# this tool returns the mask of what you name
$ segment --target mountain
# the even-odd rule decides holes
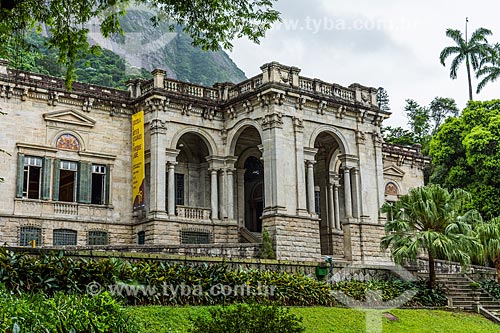
[[[120,20],[124,35],[115,36],[110,39],[104,39],[98,31],[98,20],[90,23],[89,43],[101,45],[102,50],[100,55],[88,55],[77,62],[75,72],[77,81],[118,88],[125,88],[125,82],[131,78],[151,78],[150,71],[156,68],[167,70],[167,77],[198,84],[210,86],[217,82],[240,82],[246,78],[244,74],[223,50],[214,52],[206,51],[192,45],[191,37],[182,32],[182,27],[176,25],[171,32],[167,23],[159,23],[156,27],[152,24],[150,18],[151,14],[145,10],[131,9]],[[18,47],[11,45],[11,53],[7,52],[7,57],[13,66],[22,69],[60,77],[64,76],[65,69],[56,62],[57,56],[55,51],[48,48],[44,43],[46,37],[33,33],[27,36],[28,44],[32,46],[27,50],[22,50]]]

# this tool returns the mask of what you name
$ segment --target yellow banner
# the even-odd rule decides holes
[[[133,209],[135,210],[142,209],[145,204],[145,180],[144,139],[144,112],[140,111],[132,115],[132,174],[133,196]]]

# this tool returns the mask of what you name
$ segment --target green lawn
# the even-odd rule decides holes
[[[405,310],[398,309],[388,311],[400,319],[392,322],[385,318],[382,319],[383,333],[430,333],[434,332],[453,333],[460,333],[464,332],[471,333],[491,333],[500,332],[500,326],[489,321],[478,315],[466,313],[461,313],[433,310]],[[130,314],[143,328],[142,333],[167,333],[187,332],[191,316],[207,315],[209,307],[171,307],[150,306],[146,307],[131,307],[127,309]],[[365,312],[350,309],[317,307],[308,308],[292,308],[291,311],[303,318],[303,322],[307,328],[306,332],[317,333],[328,332],[357,333],[366,332]],[[376,314],[372,311],[369,316],[377,318]]]

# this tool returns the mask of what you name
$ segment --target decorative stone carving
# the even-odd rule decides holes
[[[282,71],[281,67],[280,69],[279,67],[278,71],[281,82],[287,84],[285,83],[289,83],[290,79],[290,73],[287,71]]]
[[[378,132],[373,132],[372,134],[373,140],[375,147],[382,147],[383,141],[384,143],[382,135]]]
[[[158,111],[166,111],[169,104],[170,104],[170,99],[156,98],[153,97],[146,100],[146,106],[149,112]]]
[[[59,94],[56,92],[49,92],[48,95],[48,99],[47,101],[48,105],[56,106],[59,100]]]
[[[317,112],[319,114],[324,115],[326,109],[328,104],[327,101],[322,100],[322,101],[319,102]]]
[[[341,119],[346,115],[347,111],[347,107],[344,105],[340,105],[337,109],[335,113],[336,117],[340,119]]]
[[[56,148],[61,149],[72,151],[79,151],[80,147],[79,141],[78,140],[74,135],[68,134],[63,134],[57,139],[56,144]]]
[[[82,110],[89,113],[92,108],[94,102],[94,98],[86,97],[84,100],[82,107]]]
[[[364,132],[359,130],[357,131],[356,132],[356,143],[359,144],[365,144],[366,142],[366,137]]]
[[[192,109],[192,104],[185,104],[182,109],[181,114],[184,115],[189,116]]]
[[[303,120],[297,117],[294,117],[293,119],[294,131],[297,132],[302,132],[304,128],[303,124]]]
[[[227,112],[229,119],[233,119],[236,118],[236,112],[234,107],[232,106],[230,106],[227,110]]]
[[[0,97],[7,97],[5,98],[10,99],[13,95],[13,87],[9,86],[2,86],[1,89],[0,93]]]
[[[278,112],[279,113],[266,114],[263,119],[262,122],[262,128],[265,129],[278,128],[282,128],[283,124],[282,118],[282,114]]]
[[[26,101],[28,96],[29,89],[28,88],[24,88],[22,93],[21,98],[22,101]]]
[[[398,194],[398,189],[396,185],[394,183],[390,182],[385,186],[385,195],[392,195],[397,196]]]
[[[364,123],[365,116],[366,114],[366,110],[362,109],[360,109],[359,108],[358,113],[356,117],[357,117],[357,122],[362,123]]]
[[[378,115],[376,115],[373,120],[373,124],[379,127],[380,127],[384,119],[382,116]]]
[[[307,98],[304,96],[300,96],[296,98],[296,106],[295,104],[296,109],[302,110],[307,101]]]
[[[365,104],[370,104],[371,102],[371,97],[369,93],[365,91],[361,91],[361,101]]]
[[[204,108],[203,107],[202,117],[205,119],[209,120],[213,120],[215,116],[215,109],[208,107]],[[233,111],[234,113],[234,108]]]
[[[167,121],[165,121],[158,119],[152,119],[150,123],[150,131],[152,135],[155,134],[166,134],[167,130]]]
[[[247,100],[243,102],[243,107],[245,111],[245,112],[249,113],[253,111],[254,109],[252,103],[249,101]]]
[[[285,97],[286,96],[282,93],[275,93],[274,96],[274,103],[277,105],[282,105],[284,101]]]

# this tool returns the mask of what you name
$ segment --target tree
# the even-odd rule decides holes
[[[390,107],[389,98],[387,91],[382,87],[379,87],[376,95],[378,106],[382,111],[390,111]]]
[[[480,68],[476,74],[477,78],[482,78],[478,85],[476,93],[479,93],[489,82],[493,82],[497,80],[500,76],[500,44],[496,43],[493,47],[489,55],[484,58],[481,64]]]
[[[48,45],[58,51],[58,61],[67,67],[66,80],[68,88],[74,78],[74,63],[86,54],[98,52],[98,47],[90,45],[87,39],[90,27],[89,23],[93,18],[101,17],[99,29],[103,36],[108,37],[122,32],[119,21],[120,16],[124,14],[129,0],[21,0],[13,3],[3,1],[0,10],[0,43],[5,46],[12,36],[35,27],[39,30],[43,24],[49,31]],[[161,21],[169,22],[173,31],[175,22],[182,25],[185,32],[193,38],[193,44],[207,50],[231,49],[233,38],[247,37],[256,44],[279,18],[279,13],[271,8],[276,0],[242,0],[238,1],[224,0],[203,1],[187,0],[136,0],[135,3],[149,6],[155,13],[151,20],[152,24],[157,24]]]
[[[390,248],[394,261],[401,264],[405,260],[416,261],[418,255],[426,253],[429,263],[429,288],[434,288],[436,279],[435,270],[435,259],[459,260],[463,265],[471,262],[471,253],[477,253],[481,247],[473,232],[472,224],[481,221],[481,217],[477,211],[469,209],[471,197],[469,193],[459,189],[454,189],[451,193],[437,185],[429,185],[410,190],[408,194],[403,196],[395,203],[387,203],[383,205],[381,211],[388,214],[388,220],[385,226],[386,235],[381,239],[381,248],[385,250]]]
[[[431,102],[429,107],[430,111],[430,116],[433,122],[432,134],[435,134],[446,118],[450,116],[454,116],[454,117],[458,116],[459,111],[456,104],[455,100],[451,98],[435,97]]]
[[[479,223],[475,225],[475,230],[482,246],[483,252],[482,250],[481,256],[485,261],[490,260],[494,265],[497,271],[497,282],[500,283],[500,217],[497,217],[488,222]]]
[[[385,126],[381,128],[381,133],[383,137],[385,142],[392,144],[408,146],[412,146],[417,143],[415,137],[414,133],[401,127]]]
[[[467,30],[467,22],[466,20],[465,40],[460,30],[451,29],[447,29],[446,36],[452,39],[457,45],[445,47],[440,54],[440,61],[443,66],[446,66],[445,61],[450,56],[455,56],[450,67],[450,79],[457,79],[457,71],[460,65],[465,61],[467,71],[469,91],[469,100],[473,100],[473,94],[471,76],[471,66],[474,71],[477,71],[480,67],[481,59],[485,57],[491,52],[491,48],[488,44],[487,37],[493,33],[489,30],[484,28],[478,28],[471,36],[470,40],[468,39]]]
[[[420,144],[424,147],[426,147],[429,140],[430,119],[430,112],[429,108],[420,106],[417,102],[411,99],[407,99],[406,102],[407,103],[404,109],[408,119],[408,124],[410,128],[414,135],[416,143]]]
[[[430,150],[434,171],[431,177],[431,182],[440,184],[448,188],[461,188],[471,193],[475,205],[485,219],[491,219],[500,215],[500,175],[498,171],[500,167],[500,99],[488,102],[469,102],[468,107],[463,110],[461,116],[456,118],[451,117],[446,120],[430,143]]]

